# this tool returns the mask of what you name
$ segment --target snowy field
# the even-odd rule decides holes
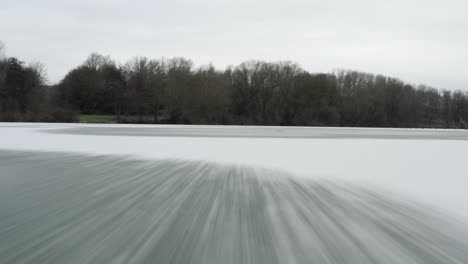
[[[247,127],[50,124],[1,123],[0,128],[0,263],[199,263],[467,263],[468,183],[468,132],[461,130],[427,130],[403,129]]]

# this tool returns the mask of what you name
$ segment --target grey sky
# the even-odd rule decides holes
[[[328,72],[338,68],[352,69],[395,76],[412,83],[422,83],[441,88],[468,90],[468,15],[468,1],[464,0],[329,0],[325,1],[305,0],[250,0],[223,1],[217,0],[174,0],[170,1],[86,0],[75,1],[55,0],[28,1],[17,0],[1,2],[0,15],[0,40],[5,42],[7,55],[19,57],[27,61],[41,61],[47,66],[50,82],[57,82],[73,67],[79,64],[94,50],[122,62],[136,55],[142,55],[153,58],[179,56],[190,58],[198,65],[211,62],[219,68],[251,59],[278,60],[290,60],[298,62],[307,70]]]

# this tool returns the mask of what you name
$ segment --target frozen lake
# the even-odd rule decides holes
[[[159,137],[178,137],[245,138],[286,138],[309,139],[387,139],[426,140],[468,140],[468,131],[464,130],[409,129],[367,128],[322,128],[318,127],[314,128],[306,127],[264,127],[242,126],[142,126],[138,127],[121,125],[110,126],[89,125],[87,126],[79,126],[54,130],[53,133],[62,133],[80,135],[130,136]]]
[[[147,263],[153,261],[165,263],[466,263],[468,203],[466,172],[468,161],[468,132],[461,130],[445,130],[253,127],[95,125],[70,124],[24,124],[2,123],[0,127],[0,263]]]

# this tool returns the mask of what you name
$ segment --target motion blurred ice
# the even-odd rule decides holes
[[[0,263],[466,263],[468,243],[465,184],[463,175],[468,138],[463,132],[430,130],[362,129],[171,126],[123,126],[2,124],[0,131],[0,197]]]

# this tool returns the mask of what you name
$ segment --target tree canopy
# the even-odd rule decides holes
[[[192,61],[184,58],[154,59],[143,57],[135,57],[122,64],[116,62],[109,57],[93,53],[80,65],[73,69],[56,85],[48,85],[44,68],[40,63],[26,64],[17,58],[4,55],[0,42],[0,120],[11,121],[75,121],[78,114],[98,114],[115,115],[119,122],[173,123],[196,124],[239,124],[262,125],[399,127],[432,127],[465,128],[468,121],[468,93],[463,91],[438,90],[429,86],[410,84],[395,78],[349,70],[341,70],[329,73],[311,73],[291,61],[269,62],[252,60],[221,70],[216,69],[212,64],[195,68]]]

